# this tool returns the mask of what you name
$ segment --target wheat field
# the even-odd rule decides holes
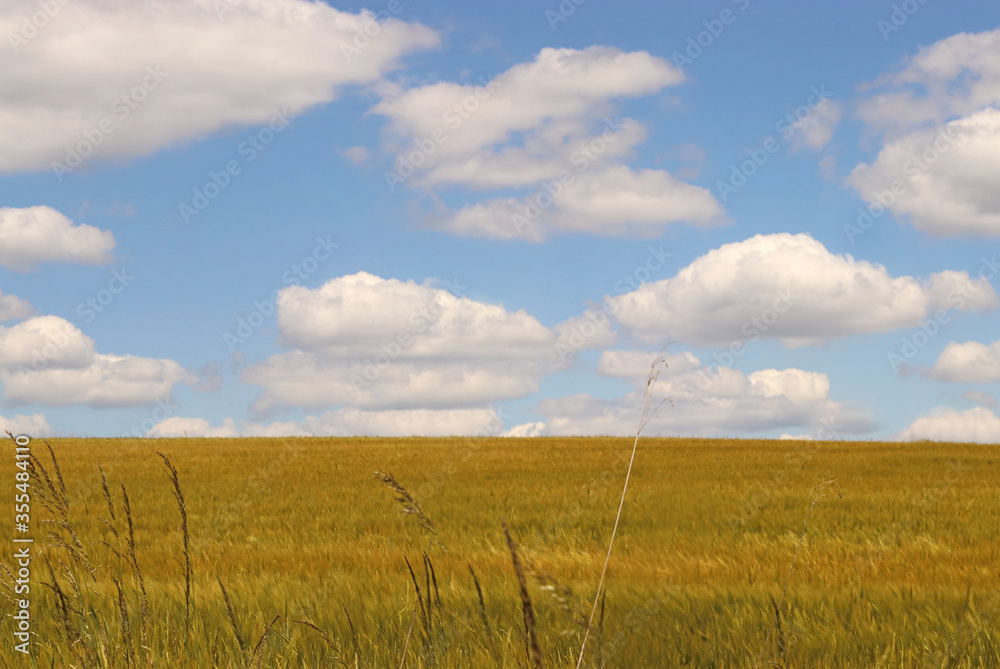
[[[0,656],[3,667],[573,667],[577,664],[632,446],[631,438],[511,438],[52,439],[49,443],[33,440],[31,602],[31,655],[18,654],[8,632]],[[1000,452],[997,446],[962,444],[669,439],[641,440],[605,583],[580,667],[999,667],[1000,661]],[[6,552],[1,590],[10,601],[16,566]],[[8,439],[0,477],[14,486],[13,442]]]

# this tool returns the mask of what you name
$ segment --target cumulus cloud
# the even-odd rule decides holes
[[[1000,236],[1000,203],[994,186],[1000,163],[1000,33],[1000,29],[975,34],[959,33],[922,49],[899,68],[874,83],[874,92],[859,105],[859,114],[876,133],[883,133],[887,141],[872,164],[859,164],[847,180],[871,205],[887,206],[895,215],[907,215],[915,227],[936,236]]]
[[[410,184],[426,187],[456,185],[483,190],[516,188],[525,191],[518,197],[491,197],[436,217],[429,225],[457,234],[505,239],[519,237],[537,242],[559,231],[615,236],[650,236],[660,234],[666,225],[681,221],[704,225],[722,222],[722,208],[708,190],[688,184],[661,170],[634,170],[622,164],[647,134],[638,121],[613,115],[613,99],[648,95],[683,81],[683,73],[668,62],[644,52],[627,53],[613,48],[596,46],[581,50],[545,48],[531,63],[519,64],[482,85],[439,83],[412,89],[376,105],[374,111],[390,118],[391,147],[400,152],[393,171],[385,173],[392,189],[410,178]],[[518,224],[518,216],[530,225]]]
[[[764,369],[747,374],[731,368],[704,365],[690,352],[664,356],[666,368],[661,368],[655,388],[654,404],[668,397],[676,405],[662,404],[647,428],[650,434],[696,436],[723,436],[786,428],[811,428],[831,436],[862,432],[873,428],[872,416],[861,408],[842,404],[829,398],[830,383],[825,374],[797,369]],[[600,434],[626,435],[636,433],[643,395],[652,360],[648,353],[632,351],[606,351],[598,361],[597,372],[602,375],[625,379],[633,385],[633,391],[619,398],[607,400],[584,394],[543,400],[537,409],[545,418],[545,435]]]
[[[1000,198],[995,187],[1000,168],[1000,109],[990,108],[947,123],[942,128],[916,131],[886,144],[874,162],[856,166],[846,181],[867,201],[888,207],[896,216],[908,216],[916,228],[936,236],[948,237],[974,235],[1000,237]]]
[[[18,271],[27,271],[44,262],[78,263],[92,265],[102,265],[112,262],[115,243],[112,233],[84,224],[75,224],[61,213],[47,206],[37,206],[25,208],[0,208],[0,265]]]
[[[928,414],[917,419],[899,434],[899,439],[903,441],[914,441],[919,440],[1000,444],[1000,417],[986,408],[978,407],[963,411],[945,407],[937,407]]]
[[[938,380],[965,383],[987,383],[1000,381],[1000,340],[988,345],[973,341],[962,343],[950,342],[928,373],[930,377]]]
[[[290,286],[279,294],[277,312],[282,344],[293,348],[243,371],[242,381],[264,387],[253,408],[262,412],[276,406],[322,407],[341,404],[366,409],[407,409],[481,406],[497,400],[521,397],[538,389],[539,379],[564,364],[557,348],[558,333],[522,310],[509,312],[501,305],[489,304],[454,295],[433,285],[382,278],[363,272],[330,280],[318,289]]]
[[[475,83],[464,85],[445,82],[415,88],[377,104],[373,111],[390,118],[392,132],[404,139],[431,137],[435,130],[446,126],[453,131],[430,159],[433,165],[453,156],[465,157],[482,149],[509,142],[515,132],[531,133],[544,145],[537,148],[540,153],[551,148],[555,141],[571,135],[570,130],[579,131],[581,120],[608,114],[611,109],[607,102],[615,98],[645,96],[683,81],[683,74],[667,61],[644,52],[627,53],[611,47],[594,46],[583,50],[543,48],[533,62],[516,65],[482,86]],[[553,126],[558,126],[558,137],[540,137]],[[456,117],[466,123],[450,120]]]
[[[1000,29],[978,33],[958,33],[921,49],[894,71],[883,76],[870,87],[875,91],[859,107],[859,114],[870,126],[894,134],[905,133],[916,127],[933,125],[992,106],[1000,106]]]
[[[44,415],[39,413],[28,415],[19,414],[9,418],[0,415],[0,434],[6,430],[17,436],[22,434],[26,434],[30,437],[42,437],[51,436],[53,433]]]
[[[656,237],[669,224],[682,221],[704,226],[719,223],[723,217],[722,207],[706,189],[679,181],[665,171],[646,169],[637,171],[624,166],[613,166],[601,171],[573,177],[561,186],[554,182],[523,198],[496,198],[465,207],[445,218],[437,227],[463,235],[507,239],[519,237],[533,241],[542,241],[555,232],[592,234],[602,236]]]
[[[12,295],[4,295],[0,290],[0,322],[25,319],[33,315],[34,311],[29,302],[25,300]]]
[[[679,341],[698,345],[719,346],[765,338],[778,338],[788,345],[815,345],[836,337],[916,326],[935,308],[953,308],[963,311],[986,311],[1000,306],[1000,299],[987,280],[972,281],[966,272],[942,272],[922,281],[910,276],[892,277],[884,266],[829,252],[823,244],[806,234],[758,235],[742,242],[726,244],[698,258],[671,278],[643,284],[635,291],[606,298],[616,318],[627,332],[650,341]]]
[[[0,379],[7,402],[14,404],[74,405],[81,404],[97,408],[143,405],[168,396],[176,383],[196,383],[196,377],[172,360],[96,353],[92,339],[66,320],[55,316],[43,316],[30,319],[9,328],[0,327]]]
[[[461,436],[497,434],[503,423],[493,408],[396,410],[368,411],[350,408],[343,408],[316,416],[309,416],[301,421],[275,422],[267,424],[249,423],[238,429],[232,418],[225,418],[221,427],[213,427],[204,419],[175,417],[164,420],[148,431],[146,437],[271,437],[294,436],[378,436],[395,437],[418,436]]]
[[[423,26],[394,19],[380,24],[371,12],[350,13],[337,10],[325,3],[302,0],[244,0],[235,4],[205,0],[156,0],[138,3],[76,0],[59,4],[59,12],[28,44],[14,45],[15,53],[0,60],[0,115],[5,131],[0,139],[0,173],[37,169],[65,159],[66,147],[97,136],[93,157],[112,158],[137,156],[232,125],[253,125],[267,122],[277,108],[291,114],[333,100],[341,86],[377,82],[405,53],[438,45],[439,35]],[[38,12],[35,0],[8,0],[0,10],[0,35],[20,34],[22,17]]]

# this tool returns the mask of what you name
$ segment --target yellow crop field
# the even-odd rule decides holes
[[[0,666],[12,667],[575,667],[579,657],[625,478],[633,439],[597,438],[437,438],[52,439],[57,466],[43,441],[32,440],[29,473],[31,554],[27,594],[15,592],[20,572],[10,541],[2,561],[6,616]],[[1000,667],[1000,446],[966,444],[664,439],[641,439],[607,573],[580,667]],[[15,651],[16,601],[30,598],[30,655]],[[0,480],[16,485],[14,441],[5,440]],[[518,575],[503,525],[506,521],[521,570]]]

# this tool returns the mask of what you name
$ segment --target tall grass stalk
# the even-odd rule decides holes
[[[643,430],[660,406],[667,401],[673,401],[668,398],[662,400],[654,407],[650,409],[650,402],[657,378],[661,370],[657,368],[661,363],[666,370],[667,366],[665,358],[661,356],[655,359],[651,365],[644,392],[641,412],[619,505],[593,605],[585,630],[576,667],[581,668],[586,645],[602,593],[605,578],[622,512],[635,457],[639,437]]]
[[[190,632],[191,586],[192,572],[190,550],[190,539],[188,529],[188,520],[185,500],[180,485],[177,470],[163,453],[156,453],[162,458],[170,473],[170,479],[172,483],[176,500],[181,518],[181,528],[183,543],[185,587],[185,647],[189,641]]]

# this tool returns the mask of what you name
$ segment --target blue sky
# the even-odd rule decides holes
[[[95,436],[422,434],[627,434],[634,431],[651,362],[662,354],[656,397],[672,397],[649,426],[650,433],[711,436],[1000,441],[1000,268],[995,267],[1000,220],[1000,7],[984,2],[839,3],[822,5],[744,0],[696,4],[573,2],[327,4],[302,0],[185,0],[144,3],[13,1],[0,10],[0,125],[0,423],[18,433]]]

